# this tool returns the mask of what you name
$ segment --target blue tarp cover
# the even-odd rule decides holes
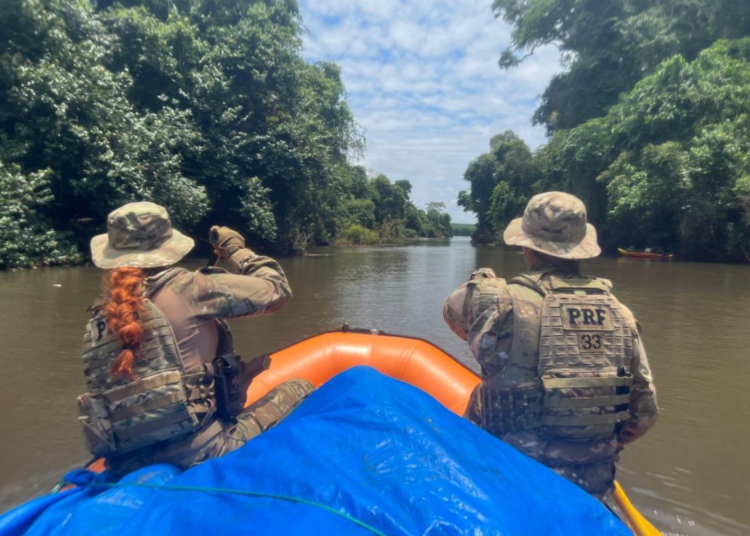
[[[424,392],[362,366],[338,375],[315,392],[285,421],[234,452],[181,473],[172,466],[156,465],[131,473],[115,487],[98,487],[101,475],[80,471],[70,478],[89,485],[30,501],[0,517],[0,534],[56,535],[131,534],[151,535],[260,534],[515,535],[623,535],[631,533],[621,522],[582,490],[452,413]]]

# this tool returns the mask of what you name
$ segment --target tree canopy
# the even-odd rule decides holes
[[[554,77],[542,96],[542,102],[534,116],[534,123],[546,125],[548,132],[575,127],[590,119],[604,115],[610,107],[616,104],[621,93],[629,91],[640,80],[654,71],[663,60],[679,54],[688,61],[694,60],[700,52],[719,39],[736,39],[750,34],[750,3],[736,0],[493,0],[493,11],[512,26],[512,44],[501,54],[500,67],[513,68],[540,46],[552,44],[559,48],[565,71]]]
[[[463,178],[471,184],[470,190],[459,192],[458,204],[466,210],[477,213],[477,225],[473,234],[483,241],[489,241],[522,211],[536,183],[540,178],[538,167],[527,144],[510,130],[493,137],[490,141],[490,152],[482,155],[470,163]]]
[[[748,111],[750,79],[750,3],[731,0],[494,0],[493,11],[512,25],[512,42],[499,58],[501,68],[514,68],[539,46],[557,45],[565,70],[551,79],[532,121],[545,126],[550,137],[533,155],[516,136],[517,150],[504,154],[493,149],[470,164],[464,178],[471,184],[470,190],[459,194],[459,205],[477,214],[478,224],[472,238],[480,242],[492,242],[529,195],[546,190],[564,190],[583,198],[604,248],[657,246],[692,260],[750,260],[750,201]],[[506,132],[500,138],[513,141],[515,134]]]
[[[429,202],[425,210],[416,207],[409,197],[413,185],[407,180],[398,180],[393,182],[383,174],[379,174],[364,184],[364,188],[358,192],[347,202],[343,220],[340,226],[344,231],[343,240],[358,243],[400,243],[406,240],[420,237],[445,238],[452,236],[451,220],[450,215],[445,212],[445,204],[440,202]],[[362,229],[368,229],[374,232],[368,240],[362,240]]]
[[[86,250],[90,235],[104,230],[105,216],[121,203],[147,199],[166,206],[176,225],[188,232],[203,232],[212,222],[232,226],[247,234],[250,244],[279,252],[302,251],[310,241],[329,242],[355,220],[371,229],[387,220],[406,221],[410,186],[408,181],[369,180],[363,170],[350,164],[350,157],[363,154],[364,138],[348,107],[338,65],[326,62],[309,65],[301,56],[303,23],[295,0],[6,0],[0,4],[0,210],[8,223],[0,231],[0,267],[76,262]]]

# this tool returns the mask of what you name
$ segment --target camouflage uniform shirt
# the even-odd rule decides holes
[[[220,338],[216,319],[228,319],[270,314],[282,308],[291,298],[292,294],[284,272],[276,261],[268,257],[258,256],[248,249],[241,249],[233,254],[228,262],[231,273],[219,268],[209,268],[193,272],[183,271],[170,279],[165,271],[146,279],[146,288],[152,288],[151,300],[162,312],[172,327],[178,347],[188,374],[199,372],[203,364],[210,364],[216,356]],[[308,382],[295,381],[279,387],[231,421],[217,420],[201,432],[182,441],[159,444],[115,458],[106,460],[108,468],[118,476],[152,463],[170,463],[185,468],[224,454],[241,446],[245,442],[280,420],[300,402],[313,388]]]
[[[250,249],[241,249],[233,254],[228,262],[231,273],[219,268],[210,268],[194,272],[184,271],[171,279],[150,298],[164,314],[173,328],[176,340],[188,374],[198,372],[203,364],[210,364],[215,357],[219,341],[219,332],[215,319],[229,319],[270,314],[282,308],[291,299],[292,294],[284,272],[276,261],[268,257],[255,255]],[[159,286],[161,274],[147,279],[146,286]]]
[[[634,376],[630,389],[629,416],[616,438],[592,443],[581,443],[579,447],[571,442],[557,443],[540,438],[533,430],[505,434],[502,439],[533,458],[540,459],[560,459],[563,463],[556,471],[596,495],[603,495],[611,485],[614,473],[613,460],[621,447],[643,435],[655,422],[658,411],[655,390],[646,352],[640,337],[638,324],[630,311],[620,303],[621,310],[631,327],[633,335],[633,355],[630,372]],[[497,278],[491,269],[485,268],[472,273],[469,281],[453,292],[445,302],[442,314],[450,329],[469,344],[481,367],[482,382],[472,394],[464,417],[479,425],[482,421],[481,412],[485,410],[482,404],[482,389],[492,388],[493,379],[502,378],[504,362],[502,358],[509,355],[513,344],[514,319],[513,304],[505,280]],[[495,351],[480,351],[479,344],[490,329],[497,335]],[[483,285],[495,285],[495,299],[488,301],[482,290]],[[558,275],[564,275],[549,266],[542,266],[541,270]],[[596,463],[592,460],[607,459],[604,463]]]

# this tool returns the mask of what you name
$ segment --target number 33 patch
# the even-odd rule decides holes
[[[578,345],[581,350],[587,353],[599,353],[603,352],[603,336],[599,333],[578,333]]]

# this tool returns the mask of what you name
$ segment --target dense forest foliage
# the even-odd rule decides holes
[[[409,200],[410,183],[379,176],[369,180],[364,170],[349,162],[364,151],[364,138],[347,104],[338,66],[331,63],[306,64],[301,55],[303,21],[293,0],[5,0],[0,3],[0,267],[79,262],[84,258],[91,235],[104,231],[106,214],[121,204],[135,200],[150,200],[168,207],[175,224],[186,232],[203,234],[211,222],[232,226],[247,234],[249,243],[273,252],[301,252],[311,242],[325,243],[351,236],[358,225],[386,242],[412,236],[449,236],[451,220],[439,204],[418,210]]]
[[[494,0],[495,13],[513,26],[512,45],[500,57],[501,68],[513,68],[538,46],[553,43],[560,49],[565,70],[552,79],[532,120],[547,127],[549,142],[534,152],[515,134],[507,131],[490,140],[490,151],[471,162],[464,175],[471,188],[459,195],[459,205],[477,214],[476,242],[494,242],[509,220],[521,214],[528,197],[543,190],[564,190],[579,196],[587,203],[590,220],[599,228],[601,244],[611,252],[616,246],[661,247],[689,260],[750,260],[750,37],[750,3],[733,0]]]
[[[364,168],[353,167],[355,179],[352,185],[351,196],[345,200],[340,208],[336,228],[341,230],[338,234],[338,242],[356,245],[397,244],[419,237],[444,238],[452,236],[450,215],[445,212],[445,204],[440,202],[428,203],[426,210],[418,209],[410,199],[412,186],[408,180],[391,181],[382,173],[368,180]]]
[[[476,228],[475,224],[452,223],[451,225],[453,236],[461,236],[470,237],[474,232]]]

